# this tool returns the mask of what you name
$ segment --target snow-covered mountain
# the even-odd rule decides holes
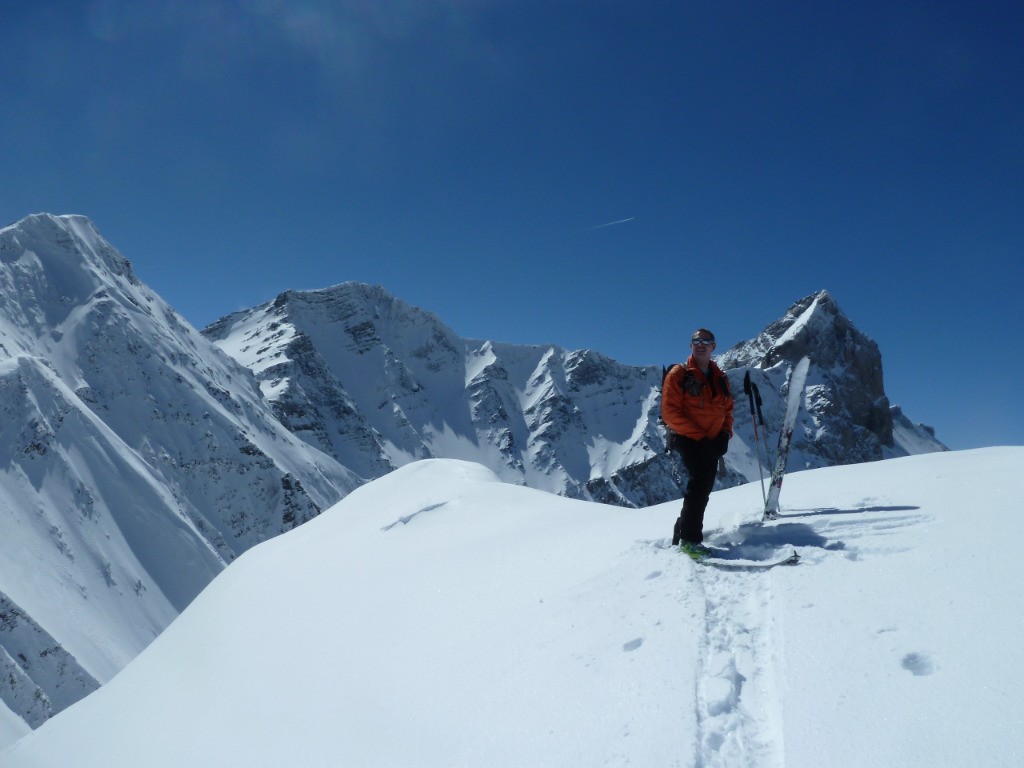
[[[640,507],[679,497],[684,479],[676,458],[664,453],[658,408],[661,368],[624,366],[597,353],[461,339],[435,317],[376,288],[353,284],[313,292],[288,292],[266,305],[225,318],[201,335],[133,274],[131,266],[83,217],[42,214],[0,230],[0,720],[34,727],[104,683],[153,640],[230,561],[253,546],[304,523],[366,482],[422,458],[440,457],[480,462],[504,481],[578,498]],[[849,394],[862,353],[828,358],[826,350],[866,346],[825,293],[802,302],[752,343],[762,356],[733,352],[731,375],[737,393],[750,366],[762,389],[769,430],[781,419],[781,395],[794,353],[808,352],[816,365],[793,467],[810,467],[942,448],[933,435],[899,414],[887,423],[877,347],[867,365],[877,368],[877,388],[861,401]],[[723,486],[758,478],[750,416],[738,402],[738,425]]]
[[[240,552],[316,516],[360,483],[355,475],[288,432],[274,417],[251,374],[215,348],[133,275],[129,262],[101,238],[85,218],[38,215],[0,231],[0,669],[0,701],[34,726],[107,680],[143,648]]]
[[[627,504],[637,497],[667,497],[677,488],[669,458],[660,456],[662,436],[657,424],[660,371],[625,366],[594,352],[461,339],[435,316],[399,300],[382,289],[359,284],[346,284],[321,291],[284,293],[273,302],[225,318],[203,332],[254,372],[282,422],[300,437],[371,479],[413,460],[434,457],[461,458],[486,464],[503,480],[570,496]],[[655,461],[661,467],[633,489],[612,479],[638,465]]]
[[[504,480],[572,497],[640,507],[679,497],[685,480],[675,457],[664,454],[659,412],[660,367],[631,367],[589,351],[568,351],[555,346],[527,346],[461,339],[435,316],[410,306],[378,287],[351,283],[319,291],[282,293],[274,302],[224,318],[203,332],[255,374],[282,422],[301,437],[366,478],[378,477],[412,460],[430,457],[462,458],[483,463]],[[768,433],[776,435],[784,407],[783,396],[791,365],[807,354],[814,364],[794,452],[794,467],[820,467],[944,449],[931,432],[902,418],[897,431],[882,385],[881,355],[876,344],[858,331],[824,290],[801,301],[752,341],[735,347],[720,358],[737,394],[737,425],[722,485],[732,485],[759,477],[751,412],[742,398],[743,375],[751,371],[762,395]]]
[[[675,504],[635,510],[576,501],[505,484],[482,466],[449,460],[416,462],[361,488],[309,524],[250,550],[218,577],[166,632],[111,682],[0,754],[4,768],[176,768],[201,765],[290,766],[616,766],[734,768],[829,768],[969,766],[1016,768],[1024,751],[1024,659],[1018,649],[1023,598],[1007,585],[1021,583],[1019,498],[1024,490],[1024,447],[991,449],[942,453],[796,473],[785,483],[783,518],[762,527],[757,482],[713,493],[706,524],[709,543],[727,553],[763,558],[796,547],[802,563],[765,571],[721,570],[697,565],[668,545]],[[984,542],[984,557],[965,556],[965,542]]]

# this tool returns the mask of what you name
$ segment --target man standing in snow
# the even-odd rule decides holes
[[[674,528],[673,545],[680,545],[690,557],[699,558],[710,552],[702,543],[704,514],[716,475],[719,460],[727,451],[733,428],[733,399],[727,377],[711,358],[716,346],[714,334],[704,327],[692,333],[691,353],[686,363],[673,366],[665,376],[662,392],[662,419],[669,429],[670,446],[680,453],[688,478],[682,510]]]

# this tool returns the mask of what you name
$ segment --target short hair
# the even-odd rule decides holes
[[[715,337],[714,333],[709,330],[705,328],[699,328],[695,330],[691,336],[691,340],[695,338],[700,334],[705,334],[713,342],[715,341]]]

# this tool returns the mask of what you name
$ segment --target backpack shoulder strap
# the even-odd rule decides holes
[[[717,380],[719,390],[723,397],[728,398],[732,398],[731,385],[726,373],[716,366],[714,376]]]

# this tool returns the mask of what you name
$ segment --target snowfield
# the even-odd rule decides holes
[[[452,460],[419,461],[360,488],[315,520],[248,551],[216,578],[168,629],[112,681],[0,753],[3,768],[180,768],[184,766],[515,766],[684,766],[746,768],[1024,765],[1024,656],[1021,652],[1024,564],[1019,556],[1024,447],[933,454],[795,473],[785,479],[780,521],[761,526],[761,487],[754,483],[714,493],[707,513],[707,542],[735,556],[762,558],[796,547],[800,565],[750,572],[696,565],[669,546],[677,503],[636,510],[575,501],[503,483],[480,465]]]

